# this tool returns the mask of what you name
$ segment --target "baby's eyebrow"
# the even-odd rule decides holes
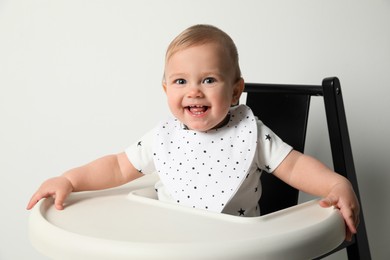
[[[208,77],[212,76],[214,77],[218,77],[222,78],[222,77],[226,76],[224,72],[223,74],[220,70],[213,70],[209,71],[206,71],[201,74],[204,77]]]
[[[175,74],[168,75],[167,79],[172,79],[185,78],[186,76],[186,74],[184,73],[173,73]]]

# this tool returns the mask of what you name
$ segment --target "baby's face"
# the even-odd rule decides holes
[[[243,80],[237,80],[233,78],[234,72],[228,55],[225,50],[216,44],[211,43],[200,45],[181,50],[172,55],[166,63],[165,70],[165,79],[163,86],[167,96],[169,107],[174,116],[178,119],[190,129],[200,131],[206,131],[214,128],[221,124],[226,117],[231,105],[237,103],[243,89]]]

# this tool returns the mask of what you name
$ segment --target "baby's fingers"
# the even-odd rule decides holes
[[[335,206],[337,207],[338,200],[335,198],[331,197],[327,197],[322,199],[319,201],[320,206],[324,207],[328,207]]]
[[[359,223],[359,217],[354,214],[353,211],[340,210],[340,211],[343,216],[346,226],[346,239],[347,241],[351,241],[353,235],[357,233],[357,227]]]
[[[26,208],[28,210],[32,209],[38,202],[40,200],[38,200],[33,197],[34,198],[31,198]]]
[[[342,209],[341,212],[345,220],[348,230],[350,234],[350,237],[357,232],[357,227],[359,224],[359,214],[357,211],[356,213],[352,210],[346,210]]]
[[[27,204],[27,209],[31,209],[35,206],[37,202],[43,198],[53,197],[55,206],[57,209],[61,210],[65,207],[63,205],[66,198],[73,190],[72,183],[66,178],[62,176],[58,177],[52,178],[44,182],[38,190],[32,197],[28,205]]]
[[[330,207],[332,206],[340,210],[341,215],[342,214],[346,227],[346,240],[349,241],[351,240],[353,235],[357,232],[357,227],[359,223],[359,212],[358,208],[354,207],[351,206],[347,207],[341,202],[337,199],[331,196],[329,196],[319,201],[320,206],[325,207]]]
[[[46,198],[54,195],[49,193],[45,194],[42,194],[37,192],[37,193],[34,194],[31,198],[28,204],[26,209],[29,210],[33,208],[41,199]]]
[[[57,210],[63,210],[64,208],[64,202],[68,194],[65,194],[61,192],[57,192],[57,195],[56,193],[54,204]]]

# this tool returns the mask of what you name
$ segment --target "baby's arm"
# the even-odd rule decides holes
[[[300,190],[313,195],[323,197],[320,203],[321,206],[326,207],[334,206],[339,208],[345,221],[347,228],[346,239],[351,241],[352,235],[356,233],[356,228],[359,223],[359,214],[360,208],[356,196],[350,183],[345,177],[336,173],[317,160],[294,150],[293,150],[277,168],[273,174],[288,184]]]
[[[32,209],[36,203],[43,198],[51,197],[55,197],[55,207],[60,210],[63,209],[63,203],[66,198],[71,192],[80,191],[104,189],[119,186],[142,176],[144,174],[138,172],[131,163],[124,152],[114,155],[106,156],[80,167],[72,169],[66,172],[61,176],[49,179],[43,183],[30,200],[26,209]]]

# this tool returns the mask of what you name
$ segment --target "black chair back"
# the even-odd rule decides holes
[[[312,96],[323,96],[330,140],[334,170],[349,179],[360,201],[359,190],[355,171],[343,102],[340,83],[337,77],[323,79],[322,85],[305,85],[271,84],[245,83],[245,92],[247,92],[247,99],[246,103],[253,111],[257,117],[287,143],[294,147],[297,151],[304,152],[305,141],[310,104],[310,100]],[[296,205],[298,202],[299,191],[286,184],[275,177],[271,174],[263,173],[261,177],[263,194],[259,202],[262,215]],[[347,248],[348,258],[352,260],[358,259],[367,260],[371,259],[363,214],[363,210],[361,207],[360,220],[360,224],[358,228],[358,232],[354,237],[352,242],[344,242],[341,246],[325,255],[323,257],[344,248]]]

